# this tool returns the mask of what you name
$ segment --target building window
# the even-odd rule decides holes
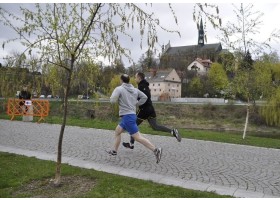
[[[168,86],[170,86],[170,83],[168,83]]]
[[[177,87],[179,87],[179,84],[177,84]]]
[[[169,91],[170,93],[170,88]]]
[[[154,87],[154,84],[153,85]]]
[[[174,81],[174,78],[173,79]]]
[[[191,69],[191,70],[198,71],[199,69],[196,65],[196,64],[192,66]]]
[[[160,86],[160,84],[157,85]]]
[[[153,90],[156,92],[156,89]]]
[[[161,92],[161,89],[160,90]]]

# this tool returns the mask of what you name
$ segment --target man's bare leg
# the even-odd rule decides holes
[[[149,149],[153,151],[157,148],[147,139],[142,136],[140,132],[138,132],[132,135],[132,137],[138,142],[142,144]]]
[[[142,144],[149,149],[153,151],[155,155],[157,160],[156,163],[159,163],[161,159],[162,149],[163,148],[157,148],[147,139],[143,137],[140,133],[141,132],[138,132],[132,135],[132,137],[138,142]]]
[[[121,133],[125,130],[120,126],[118,125],[115,130],[115,140],[114,145],[114,149],[117,153],[121,140]]]

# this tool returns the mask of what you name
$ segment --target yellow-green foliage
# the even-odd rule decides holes
[[[189,86],[188,88],[189,92],[195,96],[201,96],[202,94],[202,92],[203,86],[199,77],[194,77],[191,81]]]
[[[25,69],[17,67],[7,67],[3,68],[0,68],[0,96],[7,97],[15,97],[16,92],[21,90],[22,88],[22,84],[24,83],[28,85],[28,90],[31,92],[33,88],[33,85],[39,84],[40,82],[37,77],[32,77],[31,73],[29,73],[27,69]]]
[[[280,80],[280,63],[276,64],[273,64],[271,68],[273,76],[275,82],[279,82]]]
[[[120,79],[120,75],[114,75],[109,84],[109,88],[108,95],[110,96],[115,88],[121,85]]]
[[[109,88],[108,95],[110,96],[115,88],[121,85],[121,83],[120,76],[122,75],[114,75],[109,84]],[[137,84],[134,77],[130,77],[130,83],[135,87],[137,87]]]
[[[258,96],[263,95],[264,97],[265,98],[270,95],[271,91],[271,82],[272,78],[271,69],[271,64],[262,62],[256,62],[254,65],[254,69],[252,73],[249,75],[254,77],[253,88],[254,93],[260,95]]]
[[[275,92],[275,95],[272,95],[270,99],[268,100],[267,105],[262,107],[261,111],[261,115],[265,118],[267,124],[272,125],[280,126],[280,88],[277,88]]]
[[[209,79],[216,91],[219,92],[222,90],[225,90],[228,86],[229,82],[225,71],[222,65],[218,63],[213,63],[211,66],[211,67],[208,74]]]
[[[78,65],[77,68],[77,76],[76,81],[74,78],[73,83],[74,85],[78,85],[82,82],[86,82],[88,88],[94,88],[97,82],[97,78],[99,74],[99,72],[98,65],[94,62],[89,59],[87,60],[85,60]],[[86,91],[85,92],[86,94]]]
[[[60,90],[62,86],[61,85],[61,81],[63,74],[63,70],[65,69],[62,69],[54,65],[49,65],[47,69],[47,73],[45,75],[45,81],[46,85],[50,86],[51,90],[52,90],[52,94],[55,95],[59,94],[59,90]]]

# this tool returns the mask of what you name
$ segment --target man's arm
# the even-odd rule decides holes
[[[139,85],[138,89],[142,92],[149,98],[151,98],[150,90],[148,86]]]
[[[119,87],[115,88],[110,98],[110,102],[112,103],[116,103],[118,101],[120,94],[119,88],[117,88]]]
[[[138,100],[139,98],[137,105],[139,105],[139,106],[144,104],[148,98],[143,92],[138,89],[137,88],[138,94]]]

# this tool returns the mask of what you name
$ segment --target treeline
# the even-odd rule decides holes
[[[237,53],[233,54],[228,52],[220,54],[216,62],[212,64],[207,74],[201,74],[197,71],[187,70],[188,63],[170,63],[170,65],[181,66],[175,68],[179,75],[182,81],[182,97],[219,97],[223,98],[247,100],[246,96],[239,86],[245,81],[250,88],[252,100],[264,99],[276,89],[280,86],[280,63],[277,53],[264,54],[255,60],[252,59],[249,53],[243,57]],[[38,96],[42,94],[64,97],[64,93],[63,86],[66,79],[63,69],[51,64],[43,64],[35,57],[27,58],[15,53],[6,63],[0,65],[0,80],[1,86],[0,97],[14,97],[17,91],[21,90],[22,84],[27,84],[32,94]],[[141,56],[137,64],[129,67],[125,68],[121,60],[115,60],[111,65],[106,66],[102,63],[95,63],[83,61],[76,64],[73,75],[73,80],[71,88],[70,95],[88,95],[93,97],[96,93],[101,94],[109,94],[110,89],[110,83],[116,74],[127,73],[132,76],[138,71],[145,71],[146,74],[152,68],[160,69],[173,68],[162,63],[158,63],[151,52]],[[247,72],[251,75],[246,78],[245,76]]]
[[[27,85],[29,90],[33,96],[50,95],[64,97],[64,92],[63,86],[67,78],[63,68],[60,68],[55,65],[49,63],[45,64],[38,59],[34,57],[28,59],[24,56],[22,56],[18,53],[14,53],[11,57],[6,57],[6,63],[1,63],[0,68],[0,97],[14,97],[17,91],[21,91],[23,83]],[[73,80],[71,86],[70,95],[74,96],[79,95],[88,95],[94,98],[97,94],[101,95],[103,94],[107,95],[109,90],[110,90],[109,85],[110,82],[116,74],[125,73],[132,75],[137,71],[132,68],[126,69],[121,60],[115,60],[112,64],[107,66],[102,63],[95,63],[88,61],[81,61],[76,64],[73,75]]]

